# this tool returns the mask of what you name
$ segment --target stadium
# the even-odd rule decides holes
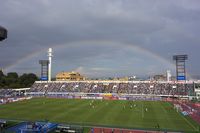
[[[34,121],[47,121],[56,124],[60,123],[66,125],[78,126],[80,128],[88,127],[96,132],[103,130],[108,133],[110,129],[116,132],[120,131],[149,132],[153,132],[157,131],[162,132],[199,132],[199,124],[200,120],[198,106],[200,105],[189,102],[190,97],[194,95],[194,85],[199,84],[192,82],[181,83],[161,82],[139,81],[76,81],[66,81],[62,82],[52,81],[49,82],[45,81],[36,81],[31,88],[17,90],[5,90],[1,91],[1,102],[5,104],[0,106],[0,118],[9,122]]]
[[[132,81],[114,80],[84,80],[80,80],[80,75],[74,72],[67,74],[67,80],[63,81],[62,79],[64,75],[61,74],[62,78],[58,77],[56,81],[52,81],[51,75],[52,49],[49,47],[48,55],[49,59],[40,61],[41,66],[41,77],[40,81],[35,81],[30,88],[6,89],[0,89],[0,104],[1,132],[8,132],[24,133],[33,132],[51,132],[75,132],[80,133],[84,132],[99,133],[104,132],[108,133],[110,132],[114,133],[121,132],[125,133],[132,132],[140,133],[169,132],[192,132],[196,133],[199,132],[200,115],[199,103],[194,103],[190,101],[198,97],[200,82],[191,80],[179,80],[171,81],[173,80],[165,81],[148,80],[142,81],[136,80]],[[75,75],[78,75],[78,81],[75,80]],[[71,79],[70,75],[74,76]]]
[[[171,0],[163,2],[156,0],[149,1],[135,0],[61,0],[57,1],[43,0],[36,0],[32,1],[22,0],[7,0],[0,2],[0,119],[0,133],[200,133],[200,69],[199,57],[200,41],[199,37],[200,9],[200,1],[183,1],[179,2]]]
[[[190,132],[196,133],[200,131],[200,103],[191,101],[199,98],[200,82],[197,80],[186,80],[185,61],[188,58],[187,55],[176,55],[172,57],[176,62],[176,69],[177,73],[176,80],[172,80],[171,74],[168,70],[165,77],[157,75],[155,79],[141,80],[129,80],[129,78],[124,78],[108,80],[97,80],[85,79],[83,76],[76,72],[62,72],[57,74],[56,81],[52,79],[52,55],[53,51],[50,47],[47,52],[48,54],[48,60],[39,60],[39,64],[41,65],[41,73],[40,80],[33,83],[30,88],[20,88],[0,89],[0,120],[1,132],[20,133],[27,133],[31,132],[36,133],[74,132],[79,133],[111,133],[130,133],[128,132],[145,133],[147,132],[152,133],[156,132],[163,133],[167,132],[171,133]],[[161,80],[157,80],[160,76]]]

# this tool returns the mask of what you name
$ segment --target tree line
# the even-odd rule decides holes
[[[23,74],[19,76],[16,72],[10,72],[6,74],[8,75],[5,75],[2,71],[1,69],[0,71],[0,86],[1,90],[3,88],[7,89],[5,88],[24,88],[29,87],[37,80],[39,80],[37,76],[35,74],[31,73],[26,74],[26,73]]]

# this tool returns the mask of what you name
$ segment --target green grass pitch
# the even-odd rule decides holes
[[[34,99],[12,103],[4,105],[0,105],[0,119],[4,119],[31,120],[48,120],[52,122],[69,123],[85,125],[92,125],[111,126],[125,128],[143,128],[147,129],[155,128],[159,124],[160,129],[168,129],[186,131],[197,131],[200,126],[189,118],[183,116],[175,111],[170,103],[166,102],[162,102],[138,101],[117,101],[99,100],[61,99],[39,98],[34,98]]]

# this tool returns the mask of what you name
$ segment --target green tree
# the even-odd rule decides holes
[[[5,76],[1,70],[0,71],[0,88],[17,88],[30,87],[37,79],[38,81],[38,77],[34,74],[32,73],[26,74],[22,74],[24,75],[18,76],[19,75],[15,72],[11,72],[6,75]]]
[[[5,78],[5,87],[8,88],[16,88],[20,86],[16,86],[16,87],[12,84],[19,84],[18,74],[15,72],[10,72],[10,74],[9,72]]]
[[[18,78],[18,74],[15,72],[11,72],[7,74],[7,78],[17,79]]]
[[[5,76],[2,70],[0,70],[0,79]]]
[[[23,87],[30,87],[37,79],[38,81],[38,78],[35,74],[31,73],[27,74],[22,74],[24,75],[20,76],[19,81],[20,79],[20,85]]]
[[[3,88],[4,86],[3,78],[5,77],[5,76],[2,70],[0,70],[0,88]]]

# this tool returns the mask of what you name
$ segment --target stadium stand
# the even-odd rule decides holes
[[[56,128],[58,124],[47,122],[23,122],[21,123],[20,123],[14,126],[7,129],[7,132],[16,133],[45,133],[50,132],[50,131],[55,129]]]
[[[9,97],[13,97],[16,93],[16,91],[12,89],[0,89],[0,98]]]
[[[142,82],[126,82],[128,83],[118,82],[120,83],[110,82],[111,83],[105,85],[103,82],[48,82],[50,83],[42,82],[35,82],[32,86],[27,92],[27,94],[31,94],[44,95],[44,93],[48,95],[48,94],[52,94],[52,92],[78,93],[111,93],[124,94],[145,95],[169,96],[189,96],[194,94],[194,87],[193,83],[176,83],[160,82],[148,82],[150,83]]]

